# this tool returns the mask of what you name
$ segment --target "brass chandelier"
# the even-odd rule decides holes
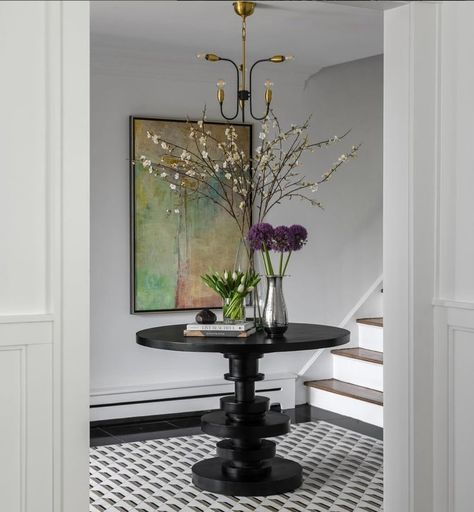
[[[242,29],[241,33],[242,41],[242,62],[239,66],[232,60],[227,58],[221,57],[213,53],[198,54],[197,57],[212,62],[224,61],[232,64],[236,70],[237,80],[237,98],[235,114],[230,116],[225,115],[223,108],[224,98],[225,98],[224,87],[226,84],[224,80],[218,80],[217,85],[217,99],[220,106],[220,111],[223,118],[229,121],[234,120],[241,113],[242,122],[245,122],[246,103],[249,102],[249,112],[251,117],[256,120],[263,120],[268,116],[272,99],[272,89],[273,83],[267,79],[265,82],[265,90],[264,97],[266,108],[265,113],[259,117],[254,114],[252,100],[252,75],[255,67],[259,64],[263,62],[281,63],[286,61],[293,60],[294,56],[277,55],[267,58],[260,59],[254,62],[250,68],[248,79],[248,90],[247,87],[246,40],[246,18],[254,13],[256,2],[237,1],[233,3],[234,11],[242,20]]]

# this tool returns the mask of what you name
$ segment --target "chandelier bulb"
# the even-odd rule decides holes
[[[196,53],[196,58],[200,59],[202,59],[200,60],[205,59],[206,55],[205,53],[198,53],[197,55]]]
[[[218,89],[223,89],[225,87],[226,83],[224,80],[220,79],[218,80],[216,86],[217,84]]]
[[[291,61],[295,59],[294,55],[286,55],[285,57],[285,61]]]
[[[272,81],[268,80],[266,80],[264,84],[266,88],[267,89],[271,89],[273,87],[274,83]]]

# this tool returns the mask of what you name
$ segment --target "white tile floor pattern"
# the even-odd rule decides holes
[[[310,422],[294,425],[288,435],[276,438],[278,454],[298,462],[303,466],[304,484],[295,492],[265,497],[241,497],[223,496],[201,491],[191,484],[191,466],[203,458],[214,456],[216,439],[207,435],[180,437],[97,447],[90,450],[90,512],[303,512],[379,512],[383,510],[383,442],[325,422]]]

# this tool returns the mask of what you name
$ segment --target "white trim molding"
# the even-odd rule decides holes
[[[383,275],[380,275],[370,286],[367,290],[349,311],[338,325],[341,328],[345,328],[354,317],[361,308],[373,294],[377,290],[382,286],[383,280]],[[323,353],[327,349],[321,349],[314,352],[313,354],[297,373],[298,377],[303,377],[314,364]]]
[[[51,344],[53,339],[53,319],[52,315],[15,315],[0,317],[0,346],[17,345],[46,344]]]
[[[4,166],[7,171],[2,189],[1,214],[6,221],[2,227],[3,246],[0,265],[2,284],[0,293],[0,373],[2,439],[0,449],[1,508],[13,512],[81,512],[88,509],[89,290],[89,2],[73,1],[0,2],[0,27],[5,44],[0,47],[0,63],[16,80],[5,82],[0,99],[2,115],[12,121],[2,137],[9,149]],[[28,165],[22,158],[26,150]]]
[[[474,113],[474,68],[465,64],[474,60],[474,4],[470,2],[413,2],[385,13],[384,204],[384,321],[385,498],[384,507],[385,512],[464,512],[472,509],[472,462],[474,443],[471,433],[474,412],[472,406],[472,362],[474,356],[474,253],[472,192],[474,185],[471,160],[472,146],[471,126]]]
[[[430,3],[412,2],[407,5],[385,12],[384,49],[384,312],[384,428],[385,462],[384,511],[389,512],[433,512],[432,454],[433,428],[432,418],[433,346],[433,319],[432,302],[434,287],[434,231],[436,143],[435,131],[437,90],[437,6]]]

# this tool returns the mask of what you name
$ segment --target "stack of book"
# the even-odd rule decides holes
[[[230,337],[247,338],[256,332],[255,323],[251,321],[234,324],[230,324],[222,322],[217,322],[213,324],[199,324],[197,323],[187,324],[184,334],[186,336],[213,337]]]

